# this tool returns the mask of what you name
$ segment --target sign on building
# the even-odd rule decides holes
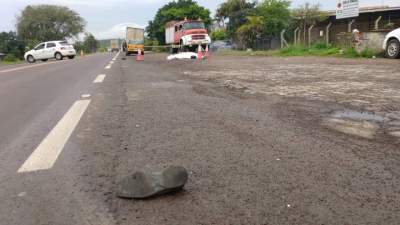
[[[336,19],[341,19],[354,17],[358,17],[359,15],[359,0],[338,0],[336,12]]]

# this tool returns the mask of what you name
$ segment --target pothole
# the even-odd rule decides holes
[[[330,117],[324,120],[323,125],[331,129],[347,134],[364,138],[369,139],[374,139],[379,130],[383,129],[383,125],[391,121],[391,119],[387,117],[379,115],[369,112],[362,112],[351,110],[345,110],[343,111],[337,111],[330,115]]]

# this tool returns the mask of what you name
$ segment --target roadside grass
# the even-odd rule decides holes
[[[323,42],[319,42],[314,44],[310,47],[299,45],[291,45],[285,48],[279,50],[259,51],[248,51],[228,50],[224,50],[217,53],[223,55],[253,56],[278,56],[282,57],[299,56],[327,56],[349,58],[368,58],[379,57],[380,55],[370,49],[366,49],[359,53],[353,48],[343,49],[334,46]]]
[[[4,59],[0,61],[0,65],[8,65],[19,64],[23,62],[22,60],[17,57],[13,54],[7,54],[4,58]]]
[[[0,61],[0,65],[15,65],[24,63],[26,61],[21,60],[17,60],[15,61]]]

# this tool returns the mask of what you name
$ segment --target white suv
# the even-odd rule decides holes
[[[400,57],[400,28],[397,29],[393,31],[388,34],[387,35],[384,41],[383,48],[385,50],[387,58],[395,59]]]
[[[41,43],[34,48],[34,49],[29,51],[25,53],[24,57],[29,63],[33,63],[37,60],[47,61],[49,59],[54,58],[58,60],[62,60],[65,57],[69,57],[67,58],[72,59],[76,56],[76,52],[73,46],[71,45],[66,41],[50,41],[52,42],[47,42]]]

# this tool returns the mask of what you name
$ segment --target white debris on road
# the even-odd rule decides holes
[[[185,53],[174,54],[167,57],[167,60],[172,60],[176,59],[180,60],[185,59],[197,59],[197,54],[193,52],[183,52]]]

